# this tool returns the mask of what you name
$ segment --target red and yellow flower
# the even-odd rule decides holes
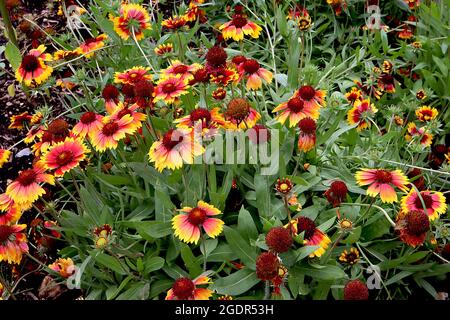
[[[222,31],[222,35],[225,40],[232,39],[235,41],[242,41],[244,38],[244,36],[249,36],[255,39],[259,37],[262,28],[253,22],[247,19],[245,15],[240,14],[236,14],[232,16],[232,20],[223,24],[218,28]]]
[[[93,133],[101,129],[103,125],[103,116],[91,111],[89,111],[82,114],[78,123],[73,127],[72,131],[77,137],[84,138],[87,136],[92,137]]]
[[[63,176],[67,172],[74,168],[78,167],[81,161],[82,161],[86,158],[86,154],[90,151],[87,148],[80,139],[67,138],[65,141],[54,144],[49,150],[44,153],[41,159],[44,164],[46,169],[53,171],[56,177]]]
[[[304,232],[303,244],[307,246],[319,246],[316,250],[309,255],[309,257],[319,257],[323,255],[331,242],[330,238],[324,233],[316,227],[314,221],[307,217],[302,216],[295,219],[291,220],[287,227],[290,227],[293,234],[297,236]]]
[[[0,206],[0,225],[8,225],[13,224],[19,220],[22,214],[22,213],[19,206],[13,204],[4,208]]]
[[[54,271],[59,273],[61,277],[66,278],[68,278],[73,275],[75,271],[75,267],[72,259],[70,258],[59,258],[53,263],[48,266],[48,267]]]
[[[147,72],[151,69],[148,67],[141,67],[137,66],[130,69],[128,69],[122,72],[116,72],[114,76],[114,82],[117,83],[133,85],[138,82],[144,80],[152,80],[152,76]]]
[[[140,5],[136,4],[122,4],[120,11],[120,16],[111,18],[113,22],[115,31],[122,39],[126,40],[133,36],[133,33],[137,41],[144,39],[144,31],[147,29],[151,29],[150,21],[150,17],[148,13],[144,7]]]
[[[21,262],[23,253],[28,252],[27,238],[25,232],[26,228],[26,224],[19,224],[17,225],[0,225],[0,262],[6,261],[10,264],[18,264]]]
[[[210,77],[210,81],[220,86],[227,86],[228,84],[237,82],[239,78],[239,75],[237,71],[232,67],[222,67],[220,68],[216,68],[212,73],[211,71],[209,75]]]
[[[123,103],[120,102],[117,107],[115,111],[108,118],[115,121],[119,121],[123,116],[128,115],[132,117],[133,121],[131,125],[133,128],[138,129],[142,127],[142,122],[146,120],[147,116],[146,115],[142,113],[137,111],[139,109],[139,105],[135,103],[135,104],[126,107]]]
[[[256,122],[262,117],[256,110],[252,108],[250,104],[246,99],[242,98],[234,98],[228,103],[226,112],[224,114],[227,121],[226,129],[236,130],[243,129],[249,129],[255,126]]]
[[[102,91],[102,96],[105,102],[105,107],[106,111],[110,114],[114,112],[115,108],[116,109],[119,102],[119,97],[120,93],[117,87],[111,84],[107,84]],[[123,77],[119,80],[121,81],[125,81],[127,77]]]
[[[305,104],[303,100],[299,96],[295,95],[286,102],[284,102],[277,106],[272,112],[281,112],[274,118],[277,120],[283,125],[288,118],[289,120],[289,126],[292,127],[296,126],[301,119],[308,117],[314,120],[318,119],[320,114],[318,105],[312,104]]]
[[[105,34],[100,34],[100,35],[94,38],[90,38],[88,39],[79,46],[76,50],[80,55],[85,55],[86,58],[90,58],[95,54],[94,50],[95,51],[105,46],[105,45],[104,41],[109,37]]]
[[[54,183],[54,176],[49,174],[45,173],[45,167],[41,162],[37,162],[33,168],[25,170],[20,172],[18,177],[10,184],[8,186],[6,190],[6,194],[16,203],[20,205],[29,204],[34,202],[41,196],[47,192],[44,189],[41,184],[45,183],[53,185]]]
[[[202,68],[203,67],[199,64],[195,63],[191,65],[186,65],[181,62],[178,60],[174,60],[170,62],[170,67],[169,67],[165,69],[161,70],[161,79],[165,79],[173,77],[178,77],[183,80],[185,81],[189,81],[194,78],[193,74],[198,70]]]
[[[345,94],[345,96],[347,100],[350,104],[354,104],[355,101],[360,100],[362,99],[363,95],[362,96],[362,91],[356,87],[352,87],[350,91]]]
[[[187,243],[193,243],[197,244],[201,236],[201,227],[205,231],[207,235],[213,238],[217,237],[222,232],[224,223],[222,220],[215,218],[210,218],[213,216],[220,215],[221,211],[213,206],[203,201],[198,201],[196,208],[186,207],[179,209],[182,213],[172,218],[172,225],[174,230],[174,234],[183,241]]]
[[[197,108],[188,115],[184,117],[176,119],[174,122],[178,128],[190,128],[195,129],[198,125],[202,131],[202,134],[207,135],[214,135],[217,131],[217,129],[226,125],[226,122],[223,116],[220,112],[220,108],[214,108],[211,110],[204,108]]]
[[[166,168],[174,170],[182,167],[184,161],[185,163],[192,164],[194,160],[194,157],[198,156],[204,153],[204,149],[195,139],[193,129],[170,129],[161,139],[153,143],[148,154],[150,162],[155,162],[156,169],[161,172]]]
[[[427,215],[422,211],[415,211],[405,212],[402,210],[400,210],[397,216],[395,229],[399,232],[400,236],[400,240],[412,247],[416,247],[422,245],[425,241],[428,232],[430,228],[430,221]]]
[[[187,81],[178,76],[176,77],[170,76],[172,77],[165,78],[158,81],[155,89],[155,93],[154,102],[162,100],[167,104],[171,104],[177,102],[180,96],[188,93],[187,89],[189,88]]]
[[[246,86],[247,90],[259,90],[262,86],[262,79],[268,84],[272,83],[273,78],[273,74],[269,71],[264,68],[262,68],[258,61],[254,59],[247,59],[239,65],[239,82],[243,79],[247,79]]]
[[[205,288],[197,288],[197,286],[202,285],[211,284],[211,279],[204,274],[203,274],[198,277],[192,281],[191,279],[183,277],[176,280],[172,287],[167,293],[165,300],[209,300],[213,293],[213,291]]]
[[[312,118],[308,117],[301,119],[298,124],[300,131],[299,137],[298,140],[298,149],[304,152],[307,152],[313,149],[316,143],[316,123]]]
[[[379,193],[382,202],[388,203],[392,203],[397,201],[397,194],[393,187],[396,187],[403,191],[407,191],[409,182],[407,177],[399,170],[395,170],[391,171],[383,169],[363,169],[358,171],[355,175],[356,180],[358,185],[361,186],[369,185],[367,192],[367,196],[376,197]]]
[[[445,213],[447,209],[446,199],[444,195],[440,192],[434,191],[420,191],[420,195],[416,190],[411,189],[407,195],[402,198],[401,203],[402,207],[402,211],[406,212],[415,211],[421,211],[425,212],[428,216],[430,220],[435,220],[440,215]]]
[[[56,60],[71,60],[79,56],[80,54],[78,48],[74,50],[60,50],[56,51],[53,55],[53,59]]]
[[[435,119],[438,115],[438,110],[435,108],[427,106],[422,106],[415,111],[416,116],[420,122],[427,122]]]
[[[10,119],[10,124],[8,127],[8,129],[15,129],[20,130],[24,128],[27,125],[31,123],[31,120],[33,116],[31,115],[27,112],[23,112],[23,113],[16,115],[11,116]]]
[[[3,165],[9,161],[11,154],[12,153],[8,150],[0,148],[0,170],[3,166]]]
[[[161,56],[167,53],[169,53],[173,51],[173,44],[171,43],[165,43],[167,44],[162,44],[156,47],[155,47],[154,51],[157,55]]]
[[[44,62],[52,61],[52,57],[49,53],[44,53],[46,49],[45,45],[40,45],[37,49],[33,49],[27,54],[29,55],[24,56],[20,65],[15,74],[17,81],[23,83],[27,86],[33,86],[38,85],[44,82],[49,78],[53,71],[53,68]]]
[[[102,152],[108,149],[113,149],[117,148],[119,141],[125,138],[127,134],[133,134],[138,128],[134,122],[135,120],[128,113],[120,119],[119,120],[115,120],[108,116],[103,118],[103,123],[102,127],[98,130],[94,131],[91,137],[91,141],[93,145],[96,150]]]
[[[357,132],[368,128],[371,126],[371,121],[376,112],[378,111],[374,104],[370,102],[370,99],[366,99],[364,100],[356,100],[354,103],[352,108],[348,111],[347,116],[347,122],[351,125],[357,124]]]
[[[185,16],[175,16],[177,15],[174,16],[169,18],[162,21],[161,26],[168,29],[173,30],[177,30],[182,28],[186,25],[187,21],[186,22]]]
[[[416,124],[414,122],[410,122],[407,127],[407,132],[405,136],[406,141],[410,141],[414,139],[416,141],[420,142],[420,144],[424,147],[429,147],[431,144],[433,139],[433,135],[426,130],[427,129],[423,127],[421,128],[417,128]]]

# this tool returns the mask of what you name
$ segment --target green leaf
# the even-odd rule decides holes
[[[118,259],[114,257],[104,253],[99,253],[95,258],[96,261],[103,266],[114,271],[118,273],[118,274],[125,275],[129,272],[128,268],[123,266],[119,261]],[[126,268],[127,270],[124,269]]]
[[[255,271],[256,265],[256,259],[257,255],[255,249],[251,247],[245,239],[235,230],[225,225],[224,230],[225,236],[230,247],[242,261],[245,265],[247,267]]]
[[[244,293],[260,282],[254,271],[244,268],[226,277],[217,279],[211,287],[219,294],[236,296]]]
[[[242,206],[239,213],[238,220],[238,227],[237,229],[241,235],[243,235],[248,239],[246,240],[255,239],[258,237],[258,232],[252,217],[250,213]]]
[[[269,216],[270,210],[270,197],[271,193],[269,189],[270,189],[270,185],[268,180],[268,176],[264,175],[255,175],[254,180],[255,189],[256,195],[256,206],[260,215],[265,217]]]
[[[134,226],[140,235],[144,237],[157,238],[161,238],[166,236],[172,234],[172,229],[171,222],[151,221],[141,221],[143,222],[138,222],[134,223]]]
[[[144,266],[144,274],[146,275],[150,273],[161,269],[164,265],[165,261],[163,258],[159,257],[151,257],[145,261]]]
[[[20,65],[22,60],[22,56],[19,49],[12,43],[8,42],[6,45],[4,54],[6,58],[12,66],[13,70],[17,70],[18,69]]]
[[[187,269],[188,269],[191,278],[195,278],[196,277],[202,273],[202,269],[200,265],[201,264],[198,264],[197,260],[193,254],[190,247],[187,245],[183,243],[182,245],[181,243],[181,256]]]
[[[338,266],[328,265],[327,265],[320,268],[318,268],[298,267],[298,270],[308,276],[312,277],[313,279],[320,280],[324,280],[328,281],[341,279],[345,279],[347,276],[345,272],[340,268]]]

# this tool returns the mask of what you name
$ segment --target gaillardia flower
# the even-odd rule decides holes
[[[214,135],[217,131],[218,128],[225,126],[226,123],[221,113],[219,108],[214,108],[211,110],[204,108],[198,108],[194,109],[189,115],[177,119],[173,122],[176,123],[178,128],[197,128],[197,124],[201,130],[203,134],[208,135]]]
[[[397,201],[397,195],[394,189],[396,187],[403,191],[407,191],[407,186],[409,182],[407,177],[400,170],[396,170],[390,171],[383,169],[363,169],[354,174],[358,185],[361,186],[370,185],[367,190],[367,196],[376,197],[379,193],[382,202],[388,203],[392,203]]]
[[[346,264],[350,265],[354,265],[355,264],[359,261],[359,257],[360,257],[358,249],[357,249],[353,247],[349,250],[347,251],[346,249],[343,251],[339,257],[339,261]]]
[[[8,129],[16,129],[20,130],[24,128],[26,124],[32,123],[31,122],[31,120],[33,116],[28,113],[26,111],[20,114],[14,115],[10,117],[10,124],[8,127]]]
[[[320,114],[318,105],[312,104],[305,104],[304,100],[299,97],[294,95],[289,101],[282,103],[275,108],[272,112],[282,112],[275,117],[281,124],[285,123],[286,119],[289,119],[289,126],[292,127],[296,126],[301,119],[308,117],[314,120],[318,119]]]
[[[222,35],[225,40],[232,39],[235,41],[241,41],[244,39],[244,35],[247,35],[255,39],[259,37],[262,28],[253,22],[247,19],[246,15],[239,14],[235,14],[231,21],[225,23],[218,28],[222,31]]]
[[[363,100],[356,100],[354,103],[352,108],[348,111],[347,116],[347,120],[350,125],[358,124],[356,129],[359,131],[369,128],[371,125],[371,121],[374,115],[378,111],[372,103],[371,103],[369,99]]]
[[[352,87],[350,91],[345,94],[345,96],[348,102],[352,104],[356,101],[359,100],[361,100],[362,96],[362,91],[356,87]]]
[[[12,153],[8,150],[0,148],[0,170],[3,166],[3,165],[9,161],[11,154]]]
[[[427,106],[422,106],[415,111],[415,113],[419,121],[423,122],[427,122],[433,120],[437,117],[438,113],[438,109]]]
[[[167,29],[172,30],[177,30],[182,28],[185,26],[187,22],[184,16],[179,16],[175,15],[175,16],[167,18],[161,22],[161,26]]]
[[[425,212],[428,216],[430,220],[435,220],[440,215],[445,213],[447,209],[446,199],[444,195],[440,192],[434,191],[420,191],[420,197],[418,192],[412,189],[411,189],[409,193],[401,199],[402,211],[406,212],[415,211],[420,211]]]
[[[5,208],[0,207],[0,225],[9,225],[14,223],[18,221],[21,217],[22,213],[19,206],[12,204]]]
[[[228,122],[227,125],[227,129],[237,130],[242,129],[249,129],[253,127],[261,117],[261,116],[256,110],[252,108],[250,104],[246,99],[242,98],[234,98],[228,103],[227,108],[225,112],[225,118]]]
[[[217,237],[222,232],[224,223],[222,220],[215,218],[211,218],[211,216],[215,216],[221,214],[221,211],[213,206],[203,201],[198,201],[196,208],[186,207],[179,209],[182,213],[173,217],[172,224],[175,235],[183,241],[187,243],[193,243],[197,244],[200,238],[201,228],[212,238]]]
[[[55,177],[63,176],[67,172],[74,168],[78,167],[81,161],[83,161],[86,157],[86,153],[90,152],[80,139],[67,138],[65,141],[54,144],[51,148],[44,153],[41,159],[45,166],[46,170],[53,170]]]
[[[407,127],[407,132],[405,136],[406,141],[410,141],[413,140],[420,143],[423,147],[428,147],[432,144],[433,136],[432,134],[427,131],[425,127],[417,128],[416,124],[414,122],[410,122]]]
[[[177,60],[174,60],[170,62],[170,66],[168,68],[161,70],[161,78],[165,78],[178,77],[185,81],[188,81],[194,78],[194,74],[197,70],[201,68],[201,65],[195,63],[191,65],[186,65],[181,62]]]
[[[24,56],[20,65],[15,74],[17,81],[23,83],[27,86],[33,86],[38,85],[44,82],[49,78],[53,71],[52,67],[45,64],[46,61],[52,61],[52,57],[49,53],[44,53],[46,49],[45,45],[41,45],[36,49],[32,49],[29,54]]]
[[[325,100],[326,92],[325,90],[318,90],[313,87],[314,86],[308,85],[302,85],[294,94],[294,96],[298,97],[303,101],[306,108],[321,107],[326,107],[326,104],[327,105]]]
[[[316,143],[316,123],[312,118],[308,117],[301,119],[298,124],[298,126],[300,130],[300,132],[298,140],[298,149],[304,152],[307,152],[313,149]]]
[[[28,169],[20,172],[18,177],[11,183],[8,186],[6,190],[6,194],[16,203],[20,205],[24,204],[28,204],[34,202],[41,196],[47,192],[44,189],[41,185],[43,183],[54,184],[54,178],[52,175],[45,173],[45,168],[42,162],[37,162],[32,169]]]
[[[189,88],[187,81],[178,76],[179,77],[175,77],[171,76],[172,77],[165,78],[158,81],[155,89],[155,93],[154,102],[162,100],[167,104],[171,104],[177,101],[179,97],[183,95],[188,93],[187,89]]]
[[[356,279],[358,280],[351,280],[347,282],[344,288],[344,300],[368,300],[369,298],[369,291],[367,285],[360,280]]]
[[[264,281],[268,281],[272,280],[279,275],[279,269],[281,265],[280,261],[276,254],[269,252],[263,252],[257,257],[256,262],[256,273],[258,278]]]
[[[155,47],[154,51],[158,56],[162,56],[167,53],[169,53],[173,51],[173,44],[171,43],[165,43],[167,44],[162,44],[156,47]]]
[[[76,135],[81,138],[89,137],[93,136],[94,132],[98,131],[102,128],[103,124],[103,116],[91,111],[89,111],[82,114],[78,123],[73,127],[72,132]]]
[[[119,102],[119,97],[120,93],[117,87],[111,84],[107,84],[104,88],[102,92],[102,96],[105,101],[105,108],[108,113],[113,113],[117,106]],[[125,78],[120,79],[124,81],[125,81]]]
[[[10,264],[14,263],[19,264],[22,258],[23,253],[28,252],[28,248],[26,235],[24,232],[27,226],[24,224],[20,224],[18,225],[0,225],[0,262],[6,261]]]
[[[75,271],[75,267],[72,259],[70,258],[59,258],[53,263],[48,266],[48,267],[54,271],[59,273],[61,277],[66,278],[68,278],[73,275]]]
[[[197,286],[202,285],[211,284],[211,279],[203,274],[198,277],[192,281],[191,279],[183,277],[176,280],[171,289],[167,293],[165,300],[209,300],[213,293],[214,292],[210,290],[205,288],[197,288]]]
[[[140,5],[136,4],[122,4],[119,17],[111,17],[114,24],[114,29],[119,36],[123,39],[126,40],[131,37],[135,36],[136,40],[142,40],[144,37],[144,30],[151,29],[150,21],[150,17],[148,13],[144,7]]]
[[[91,137],[91,141],[93,145],[96,150],[101,152],[107,149],[114,149],[118,147],[118,142],[124,138],[128,134],[132,134],[139,128],[134,124],[134,120],[128,113],[126,115],[117,120],[112,119],[108,116],[103,118],[103,124],[101,128],[93,133]]]
[[[428,215],[422,211],[415,211],[405,212],[402,210],[399,211],[396,221],[396,229],[400,235],[400,240],[409,245],[413,247],[419,246],[423,244],[426,238],[428,232],[430,228],[430,223]]]
[[[114,82],[117,83],[128,84],[133,85],[140,81],[145,80],[152,80],[152,76],[147,72],[150,70],[148,67],[141,67],[137,66],[130,69],[128,69],[122,72],[116,72],[114,76]]]
[[[148,154],[150,162],[155,162],[156,169],[161,172],[166,168],[173,170],[181,168],[184,162],[189,164],[193,163],[195,157],[204,154],[204,149],[195,139],[193,129],[171,129],[159,140],[153,143]]]
[[[82,43],[80,45],[76,50],[80,55],[84,54],[86,58],[90,58],[96,53],[92,51],[95,51],[105,46],[104,40],[105,40],[109,37],[105,34],[100,34],[100,35],[94,38],[90,38],[86,40]]]
[[[270,229],[266,236],[265,241],[269,249],[277,253],[281,253],[286,252],[289,250],[293,243],[293,239],[290,231],[285,228],[281,226],[279,227],[275,227]]]
[[[324,194],[329,202],[335,207],[339,206],[341,202],[343,202],[348,193],[348,189],[346,185],[343,181],[338,180],[331,183],[330,187]]]
[[[239,67],[240,80],[243,78],[247,78],[246,87],[249,90],[259,90],[262,86],[262,79],[268,84],[272,83],[273,76],[272,72],[269,71],[264,68],[262,68],[258,61],[254,59],[248,59],[240,64]]]
[[[314,222],[314,221],[307,217],[302,216],[295,219],[291,220],[287,226],[291,228],[293,235],[299,235],[304,231],[304,237],[303,241],[304,245],[309,246],[319,246],[314,252],[309,255],[311,257],[319,257],[323,255],[331,242],[328,236],[315,226],[317,225]]]

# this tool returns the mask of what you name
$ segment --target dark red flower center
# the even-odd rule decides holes
[[[335,181],[331,184],[330,188],[331,192],[337,197],[342,198],[347,194],[348,190],[347,186],[346,185],[343,181]]]
[[[184,300],[188,299],[193,296],[193,295],[195,288],[193,281],[187,278],[180,278],[175,281],[175,282],[172,288],[174,295],[179,299]]]
[[[215,46],[211,48],[210,48],[207,53],[206,55],[206,59],[208,63],[215,67],[223,65],[226,63],[227,55],[227,54],[223,48],[219,46]]]
[[[432,207],[433,201],[432,196],[428,194],[425,194],[421,193],[421,196],[425,205],[425,206],[427,209]],[[423,205],[419,196],[417,196],[414,202],[414,203],[417,209],[418,208],[422,209],[423,207]]]
[[[252,59],[250,59],[243,62],[243,69],[244,69],[246,73],[253,74],[257,72],[260,68],[260,64],[256,60]]]
[[[168,149],[172,149],[181,142],[183,141],[183,136],[177,131],[173,129],[170,129],[164,136],[162,141],[164,146]]]
[[[176,74],[183,74],[187,72],[188,71],[188,67],[185,65],[179,65],[173,68],[173,72]]]
[[[427,232],[429,230],[430,224],[429,220],[428,215],[421,211],[413,211],[407,214],[406,221],[407,225],[406,226],[408,231],[413,234],[416,235],[420,235]]]
[[[302,118],[304,119],[300,120],[298,125],[301,131],[306,134],[315,134],[316,130],[316,123],[312,118],[306,117],[308,118]]]
[[[375,177],[378,183],[391,183],[392,181],[392,174],[389,172],[385,170],[377,170],[375,174]]]
[[[12,229],[10,226],[6,225],[0,225],[0,244],[2,244],[8,240],[11,235],[12,233],[13,235]]]
[[[393,84],[394,82],[394,77],[392,75],[388,74],[383,74],[385,75],[382,75],[381,79],[383,83],[388,84]]]
[[[48,127],[48,131],[54,135],[59,136],[59,137],[66,136],[69,132],[69,128],[68,124],[65,120],[59,119],[55,119],[57,120],[52,121]]]
[[[84,124],[89,124],[95,121],[96,119],[96,114],[93,112],[86,112],[80,117],[80,121]]]
[[[105,100],[112,100],[117,99],[117,98],[119,95],[119,90],[113,85],[109,84],[107,85],[106,85],[102,92],[102,95]]]
[[[233,25],[237,28],[241,28],[247,25],[247,18],[239,14],[237,14],[233,17],[232,21],[232,25]]]
[[[41,139],[41,142],[52,142],[53,140],[53,136],[50,132],[46,131],[45,131]]]
[[[28,72],[32,72],[38,69],[39,65],[39,60],[33,55],[27,55],[23,58],[22,63],[22,67]]]
[[[241,98],[233,98],[229,103],[227,107],[226,114],[229,117],[237,121],[242,121],[247,117],[250,112],[250,106],[249,102],[245,99]]]
[[[130,115],[130,116],[132,115],[132,111],[127,108],[123,108],[125,109],[120,110],[117,115],[117,118],[120,119],[126,115]]]
[[[193,122],[200,120],[205,123],[208,124],[211,120],[211,114],[208,109],[202,108],[198,108],[191,112],[190,116],[190,120]]]
[[[300,88],[298,92],[299,95],[303,100],[308,101],[313,99],[316,93],[316,91],[312,86],[308,85],[300,87]]]
[[[203,209],[199,208],[194,208],[189,212],[188,217],[188,221],[192,224],[196,226],[203,224],[207,217],[206,213]]]
[[[175,91],[177,86],[172,83],[167,83],[163,85],[162,90],[165,93],[171,93]]]
[[[105,124],[102,129],[102,133],[106,136],[111,136],[115,134],[119,129],[119,125],[115,122],[112,122]]]
[[[305,232],[303,237],[307,240],[309,240],[314,235],[316,228],[316,224],[310,218],[306,217],[299,217],[297,220],[297,226],[298,234]]]
[[[302,111],[304,107],[304,101],[297,97],[294,97],[288,101],[287,106],[292,112],[297,113]]]
[[[67,150],[62,152],[57,156],[56,161],[56,162],[59,166],[63,166],[68,164],[73,160],[74,156],[73,152],[69,150]]]
[[[154,88],[153,84],[149,81],[145,80],[140,80],[142,81],[137,82],[134,87],[134,95],[137,97],[144,98],[148,98],[152,96],[154,89]]]
[[[31,185],[31,184],[36,182],[36,173],[33,169],[29,169],[21,172],[18,177],[17,180],[21,185],[26,186]]]

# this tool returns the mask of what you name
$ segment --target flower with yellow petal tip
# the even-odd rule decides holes
[[[157,55],[161,56],[167,53],[169,53],[173,51],[173,44],[171,43],[165,43],[167,44],[162,44],[156,47],[155,47],[154,51]]]
[[[10,119],[10,124],[8,127],[8,129],[16,129],[20,130],[24,128],[26,124],[27,124],[31,123],[32,115],[31,115],[27,112],[23,112],[23,113],[16,115],[11,116]]]
[[[46,49],[45,45],[41,45],[36,49],[32,49],[28,54],[24,56],[20,65],[15,74],[17,81],[23,83],[27,86],[34,86],[39,85],[47,80],[53,72],[53,68],[45,63],[47,61],[51,61],[52,57],[50,54],[44,53]]]
[[[211,110],[204,108],[196,108],[188,115],[184,117],[176,119],[173,123],[176,123],[178,128],[197,128],[197,124],[203,132],[201,133],[207,136],[214,135],[217,131],[217,129],[226,125],[226,122],[223,117],[221,113],[219,108],[214,108]]]
[[[416,211],[421,211],[425,212],[428,216],[430,220],[435,220],[440,215],[445,213],[447,209],[446,199],[444,195],[440,192],[434,191],[422,191],[421,190],[419,194],[416,190],[411,189],[409,193],[401,199],[402,210],[405,212]]]
[[[79,166],[80,162],[84,160],[89,150],[80,139],[67,138],[62,142],[60,142],[53,145],[42,155],[41,159],[44,164],[46,169],[53,171],[56,177],[63,176],[67,172]]]
[[[82,114],[78,123],[73,127],[72,131],[77,137],[84,138],[87,136],[91,137],[94,133],[102,128],[103,124],[103,116],[91,111],[89,111]]]
[[[43,162],[37,162],[33,168],[25,170],[20,172],[18,176],[13,182],[9,184],[6,190],[6,194],[16,203],[20,205],[31,203],[37,200],[38,198],[46,193],[45,189],[40,185],[44,183],[54,185],[54,176],[49,174],[45,173],[45,168]]]
[[[178,76],[170,76],[172,77],[165,78],[158,81],[155,89],[155,93],[154,102],[162,100],[167,104],[171,104],[177,101],[179,97],[188,93],[187,89],[189,88],[187,81]]]
[[[361,100],[362,96],[362,91],[356,87],[352,87],[351,91],[346,93],[345,96],[348,102],[352,104],[356,101],[359,100]]]
[[[22,215],[22,213],[19,206],[15,205],[12,205],[7,208],[4,209],[6,210],[0,209],[0,225],[9,225],[14,223],[18,221]]]
[[[248,59],[239,65],[239,72],[240,76],[239,81],[244,78],[247,79],[246,86],[247,90],[259,90],[262,86],[262,79],[268,84],[272,83],[273,78],[273,74],[269,71],[264,68],[262,68],[258,61],[254,59]]]
[[[137,66],[130,69],[128,69],[122,72],[116,72],[114,76],[114,83],[128,84],[133,85],[143,80],[152,80],[152,76],[147,72],[150,70],[149,67],[141,67]]]
[[[304,232],[304,237],[303,241],[304,245],[309,246],[319,246],[314,252],[309,255],[309,257],[319,257],[323,255],[331,242],[328,236],[315,226],[317,225],[309,217],[302,216],[295,219],[291,220],[289,224],[285,227],[290,227],[293,234],[297,236]]]
[[[184,162],[189,164],[193,163],[195,157],[203,154],[205,150],[195,139],[193,129],[183,129],[179,128],[177,129],[171,129],[167,132],[164,135],[160,140],[154,142],[151,147],[148,154],[150,162],[155,162],[156,169],[161,172],[166,168],[172,170],[174,170],[182,167]]]
[[[301,120],[308,117],[314,120],[318,119],[320,114],[318,105],[312,104],[305,104],[303,100],[299,97],[294,95],[286,102],[284,102],[277,106],[272,112],[281,112],[274,118],[283,125],[288,118],[289,120],[289,126],[292,127],[296,126],[299,122]]]
[[[202,285],[210,284],[212,283],[211,279],[204,274],[203,274],[193,280],[184,277],[177,279],[170,290],[167,293],[165,300],[209,300],[213,293],[213,291],[205,288],[197,288],[197,286]]]
[[[216,218],[211,218],[211,216],[221,215],[221,211],[213,206],[203,201],[198,201],[196,208],[186,207],[179,209],[182,213],[172,218],[172,225],[174,230],[174,234],[184,242],[197,244],[201,236],[201,227],[205,231],[207,235],[213,238],[217,237],[223,230],[224,221]]]
[[[222,35],[225,40],[232,39],[235,41],[242,41],[244,38],[244,36],[249,36],[255,39],[259,37],[262,28],[253,22],[247,19],[245,15],[240,14],[236,14],[232,16],[232,20],[221,25],[219,29],[222,33]]]
[[[95,54],[94,50],[95,51],[105,46],[105,45],[104,41],[109,37],[105,34],[100,34],[99,36],[85,40],[76,50],[80,55],[85,55],[86,58],[90,58]]]
[[[346,264],[351,265],[352,265],[356,264],[359,260],[360,255],[358,249],[353,247],[348,251],[345,249],[341,254],[339,257],[339,261]]]
[[[363,169],[356,172],[355,177],[358,185],[361,186],[369,185],[367,192],[368,196],[375,197],[379,194],[383,203],[392,203],[397,201],[397,194],[393,187],[396,187],[403,191],[407,191],[408,187],[409,181],[402,171],[396,170],[391,171],[383,169]]]
[[[48,267],[54,271],[59,273],[61,277],[66,278],[68,278],[73,275],[75,271],[75,267],[72,259],[70,258],[59,258],[53,263],[48,266]]]
[[[161,70],[161,78],[165,78],[178,77],[184,81],[188,81],[194,78],[193,74],[198,70],[202,68],[203,67],[199,64],[195,63],[191,65],[186,65],[181,62],[178,60],[174,60],[170,62],[170,66],[168,68]]]
[[[359,131],[369,128],[371,125],[371,121],[370,121],[378,110],[375,108],[374,104],[372,104],[368,98],[364,100],[356,100],[354,103],[352,108],[348,111],[347,116],[347,122],[351,125],[358,124],[356,129]]]
[[[176,16],[170,17],[162,21],[161,26],[167,29],[172,30],[177,30],[183,28],[186,24],[187,22],[184,16],[178,16],[174,15]]]
[[[12,153],[8,150],[0,148],[0,170],[3,166],[3,165],[9,161],[11,154]]]
[[[416,109],[415,113],[419,121],[424,122],[430,121],[435,119],[436,118],[438,114],[438,110],[435,108],[434,108],[427,106],[423,106],[417,109]]]
[[[133,33],[137,41],[144,39],[144,32],[146,29],[151,30],[150,17],[148,13],[144,7],[140,5],[136,4],[122,4],[120,11],[120,16],[110,18],[113,22],[115,31],[122,39],[126,40],[132,37],[133,39]]]
[[[225,112],[225,118],[228,122],[226,126],[226,129],[234,130],[247,129],[253,128],[261,117],[261,116],[256,110],[252,108],[250,104],[246,99],[242,98],[234,98],[228,103],[227,108]]]
[[[424,243],[429,230],[430,230],[430,221],[426,213],[422,211],[415,211],[405,212],[402,210],[400,210],[397,216],[395,229],[400,234],[400,240],[412,247],[420,246]]]
[[[414,122],[410,122],[407,127],[407,132],[405,136],[406,141],[410,141],[414,139],[414,140],[418,142],[424,147],[428,147],[432,144],[433,136],[432,134],[427,131],[424,127],[420,128],[417,128],[416,124]]]
[[[27,238],[25,232],[26,228],[26,224],[18,224],[16,225],[0,225],[0,262],[6,261],[10,264],[18,264],[21,262],[23,253],[28,252]]]
[[[71,60],[79,56],[80,54],[79,50],[77,49],[73,50],[60,50],[56,51],[53,55],[53,59],[56,60]]]
[[[125,138],[127,134],[131,134],[135,133],[139,126],[135,123],[135,119],[128,114],[127,114],[119,119],[114,119],[109,116],[103,118],[103,123],[102,127],[98,130],[94,131],[91,137],[91,142],[94,147],[97,151],[103,152],[107,149],[113,149],[117,148],[119,141]]]

